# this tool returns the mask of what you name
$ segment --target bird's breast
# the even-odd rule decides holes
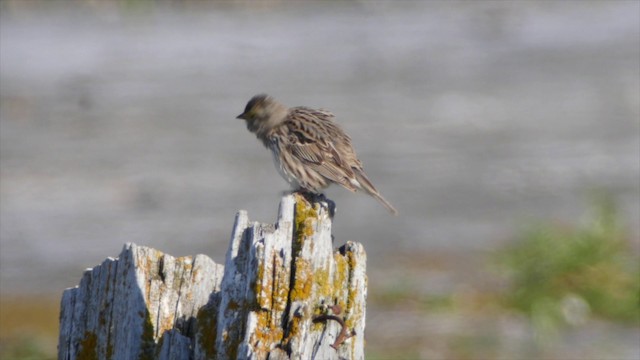
[[[276,137],[271,137],[268,143],[268,147],[271,151],[274,164],[278,172],[281,176],[284,179],[295,189],[300,188],[300,184],[297,180],[295,176],[289,171],[287,167],[283,162],[283,160],[281,152],[280,143]]]

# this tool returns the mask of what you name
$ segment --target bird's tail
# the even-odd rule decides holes
[[[394,215],[398,215],[398,212],[378,191],[373,185],[366,175],[362,169],[354,169],[358,183],[360,184],[360,188],[373,197],[386,208],[388,212]]]
[[[383,197],[378,193],[370,193],[371,197],[372,196],[386,208],[388,212],[392,214],[393,215],[398,215],[398,211]]]

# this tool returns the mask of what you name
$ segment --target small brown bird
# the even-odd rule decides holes
[[[318,110],[305,107],[287,107],[266,94],[261,94],[253,97],[247,104],[244,112],[236,117],[246,121],[247,127],[272,152],[276,166],[280,173],[294,188],[317,194],[332,183],[336,183],[353,192],[361,190],[374,197],[391,213],[395,215],[397,211],[388,201],[384,199],[365,174],[363,167],[354,150],[350,138],[334,120],[334,115],[326,110]]]

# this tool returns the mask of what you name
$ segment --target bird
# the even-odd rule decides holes
[[[267,94],[259,94],[252,97],[247,103],[243,113],[235,117],[246,121],[247,129],[251,132],[271,151],[275,165],[281,176],[296,190],[313,194],[321,194],[322,190],[334,183],[354,192],[360,190],[373,197],[386,208],[389,213],[397,215],[397,210],[382,196],[369,179],[352,145],[351,139],[335,120],[335,116],[327,110],[300,106],[289,108]]]

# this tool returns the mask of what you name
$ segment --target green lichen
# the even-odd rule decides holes
[[[198,326],[196,341],[200,344],[200,348],[204,350],[207,359],[214,359],[216,356],[216,350],[215,346],[217,334],[217,324],[218,306],[206,305],[199,310],[196,318]]]
[[[250,311],[257,310],[257,307],[254,299],[230,299],[229,302],[224,310],[225,314],[236,314],[234,315],[233,323],[224,330],[221,335],[222,341],[223,354],[222,358],[234,359],[238,357],[238,350],[240,345],[243,341],[246,328],[247,315]]]
[[[97,335],[92,332],[85,331],[84,336],[83,334],[83,339],[80,343],[80,351],[78,352],[77,359],[80,360],[89,360],[98,359],[97,352],[96,353],[97,347]]]
[[[154,328],[149,315],[149,312],[145,310],[144,312],[139,312],[139,315],[144,318],[143,328],[143,332],[141,340],[141,350],[138,359],[143,360],[151,360],[155,358],[155,343]]]
[[[233,300],[229,300],[227,308],[228,311],[234,312],[239,309],[240,309],[241,305],[237,302]]]
[[[238,358],[237,354],[238,348],[241,342],[241,340],[239,334],[235,336],[230,337],[227,333],[226,335],[228,336],[224,337],[224,341],[226,352],[226,358],[232,359],[236,359]]]
[[[113,357],[113,350],[114,352],[113,344],[109,341],[107,345],[106,352],[106,358],[108,359],[112,359]]]

